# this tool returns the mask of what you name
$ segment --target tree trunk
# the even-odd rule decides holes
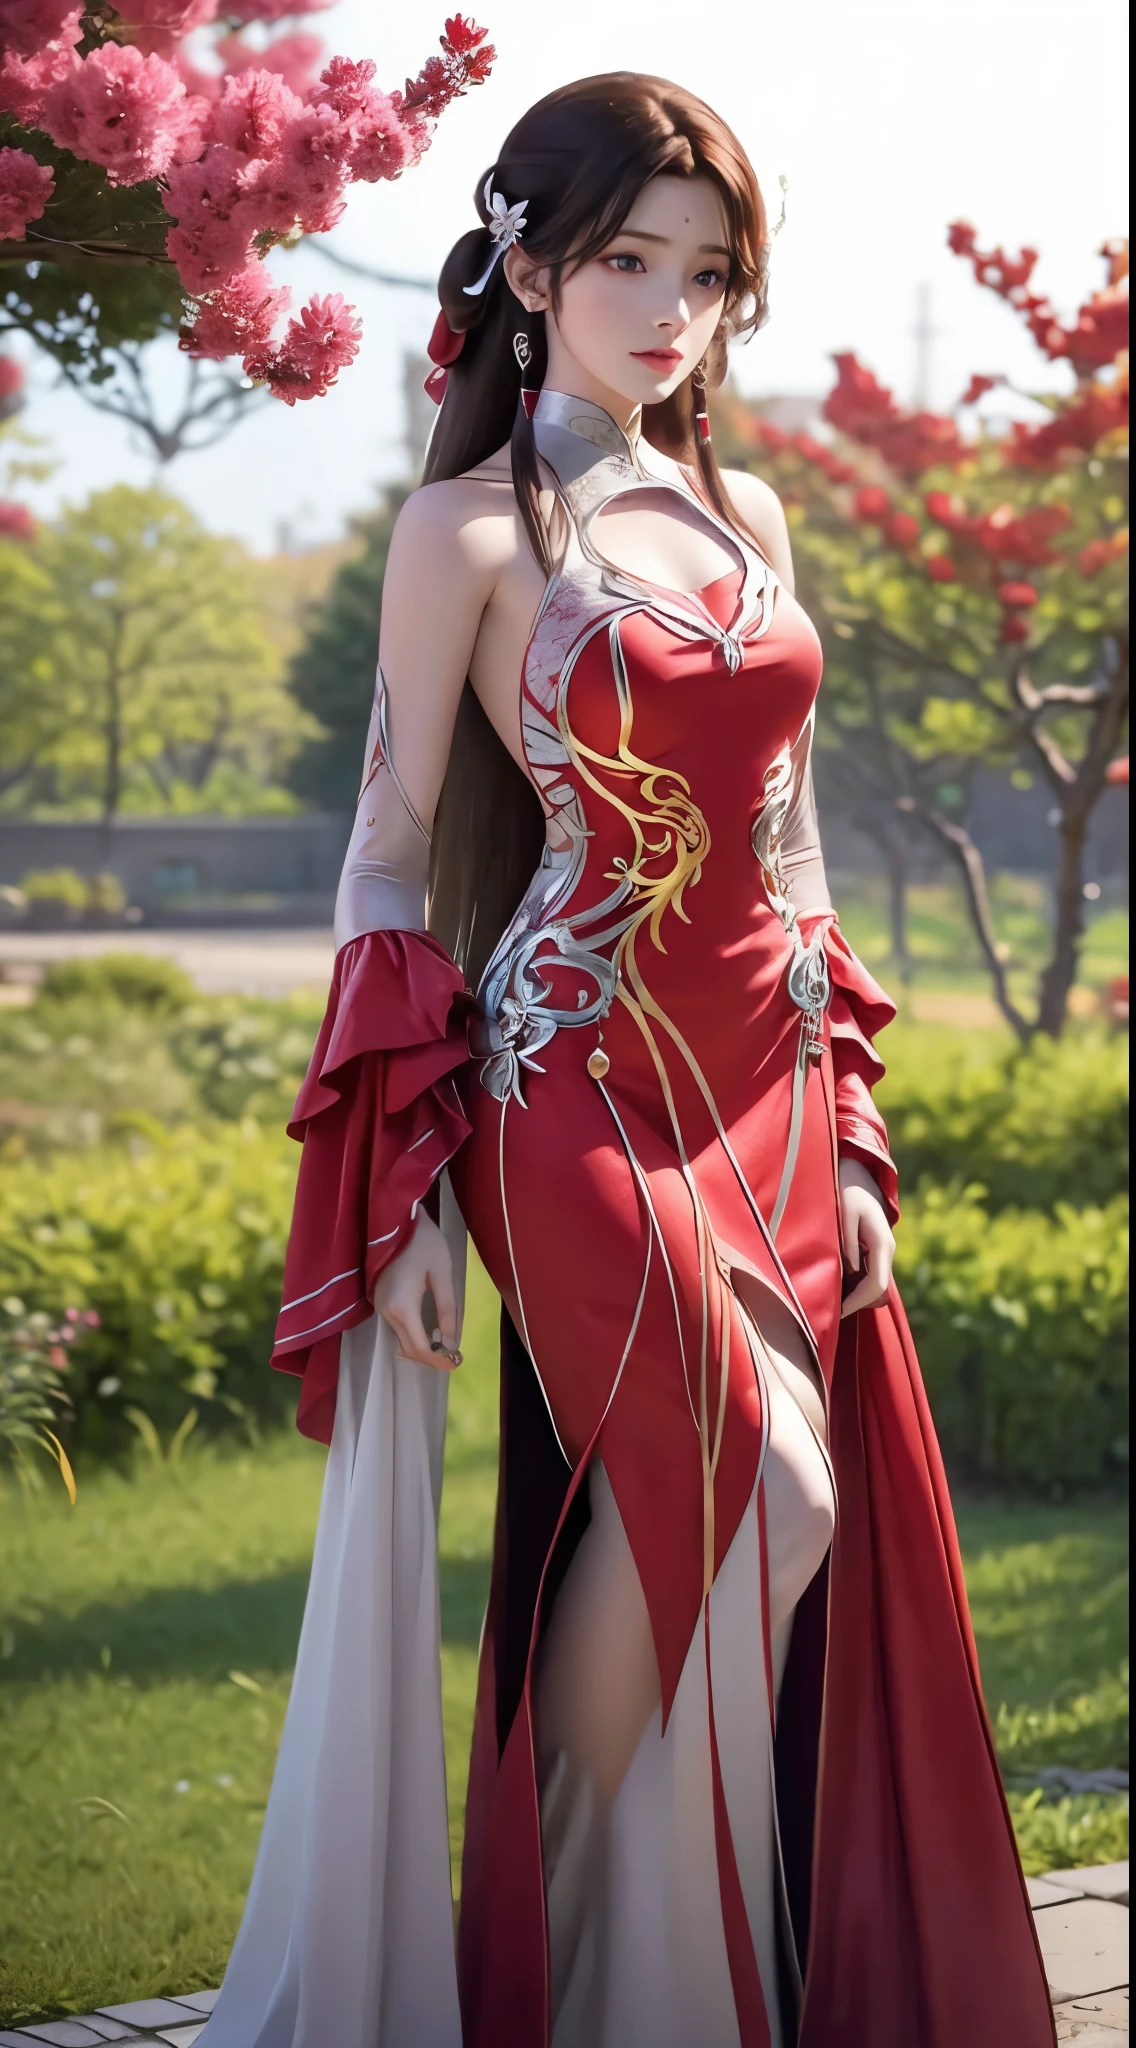
[[[102,827],[102,860],[109,864],[113,842],[115,820],[121,799],[123,741],[120,679],[117,644],[109,666],[107,682],[107,709],[105,728],[106,753],[101,821]],[[121,625],[116,639],[121,637]]]
[[[901,808],[918,817],[947,850],[961,873],[965,898],[973,927],[990,976],[994,996],[1000,1010],[1022,1044],[1028,1043],[1035,1029],[1017,1007],[1010,995],[1005,963],[996,940],[984,864],[980,850],[968,832],[933,806],[913,798],[901,799]]]
[[[887,864],[889,917],[891,956],[903,985],[909,985],[912,979],[912,964],[907,941],[907,900],[906,895],[907,873],[906,849],[898,833],[890,833],[886,841],[885,852]]]
[[[119,716],[117,687],[111,684],[111,706],[106,725],[106,742],[107,746],[102,815],[103,828],[112,829],[121,798],[121,721]]]
[[[1059,1037],[1065,1024],[1068,998],[1076,978],[1084,926],[1084,856],[1089,814],[1080,803],[1063,811],[1059,835],[1059,847],[1055,885],[1055,920],[1053,948],[1039,984],[1038,1029],[1054,1038]]]
[[[1084,855],[1090,821],[1106,785],[1107,769],[1124,731],[1129,695],[1129,661],[1127,638],[1109,636],[1105,643],[1104,655],[1108,686],[1094,713],[1085,752],[1075,768],[1034,732],[1030,734],[1060,807],[1059,842],[1055,880],[1055,923],[1052,951],[1039,983],[1038,1028],[1055,1039],[1060,1036],[1066,1020],[1069,995],[1076,979],[1084,927]]]

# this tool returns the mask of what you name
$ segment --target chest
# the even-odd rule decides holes
[[[590,523],[590,538],[595,552],[622,573],[678,594],[698,591],[742,566],[742,552],[692,504],[673,491],[639,489],[631,500],[624,496],[601,506]]]

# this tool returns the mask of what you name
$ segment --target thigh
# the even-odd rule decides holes
[[[598,1458],[588,1474],[591,1519],[560,1589],[534,1672],[534,1710],[539,1769],[544,1776],[563,1752],[585,1773],[604,1805],[612,1802],[661,1693],[646,1599],[611,1486]]]
[[[799,1324],[783,1300],[753,1274],[735,1267],[731,1273],[734,1290],[755,1324],[776,1372],[822,1443],[827,1443],[826,1409],[818,1375]]]
[[[769,1435],[764,1469],[771,1629],[775,1632],[789,1620],[796,1605],[822,1563],[831,1542],[835,1521],[835,1499],[829,1466],[815,1431],[777,1369],[767,1375],[769,1402]]]

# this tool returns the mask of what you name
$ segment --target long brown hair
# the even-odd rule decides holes
[[[524,253],[549,270],[552,306],[558,311],[564,278],[600,252],[617,233],[646,182],[660,174],[709,177],[721,194],[732,255],[723,318],[707,359],[707,382],[715,387],[725,376],[727,340],[756,328],[765,317],[768,242],[764,204],[752,167],[732,131],[702,100],[667,81],[633,73],[611,73],[571,83],[544,97],[517,122],[494,165],[479,177],[474,202],[483,225],[460,237],[442,267],[438,296],[451,327],[467,336],[461,354],[450,368],[445,396],[430,444],[424,481],[453,478],[478,465],[509,440],[514,489],[533,553],[547,574],[553,570],[550,541],[539,511],[540,476],[532,422],[520,400],[521,374],[513,349],[513,334],[526,331],[533,356],[526,381],[540,385],[548,363],[544,315],[528,313],[511,290],[499,262],[483,295],[467,296],[463,288],[481,274],[492,248],[483,193],[487,177],[509,205],[525,199]],[[468,683],[462,696],[432,838],[429,924],[475,985],[539,863],[545,825],[536,792],[497,736]],[[737,528],[710,446],[695,434],[689,379],[667,401],[644,410],[643,430],[648,442],[696,468],[701,490],[722,517]]]

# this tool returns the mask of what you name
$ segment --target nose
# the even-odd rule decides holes
[[[664,292],[662,305],[655,317],[656,328],[673,344],[691,324],[691,311],[679,279],[675,279],[670,290]]]

